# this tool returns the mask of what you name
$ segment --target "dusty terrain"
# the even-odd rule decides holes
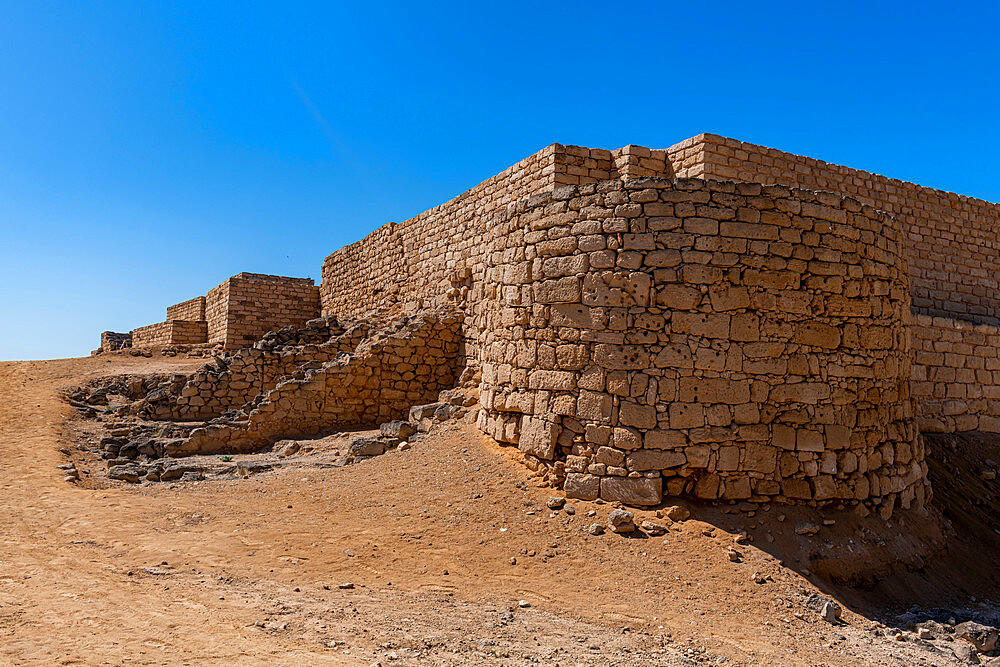
[[[675,523],[640,510],[635,517],[670,525],[666,536],[589,534],[588,525],[607,522],[612,505],[573,501],[572,515],[545,507],[552,490],[538,487],[511,448],[501,448],[466,424],[448,423],[411,448],[343,467],[293,466],[242,479],[136,485],[90,481],[99,466],[71,446],[81,429],[80,418],[58,391],[104,374],[194,370],[201,360],[117,357],[0,364],[0,664],[65,665],[172,664],[530,664],[923,665],[956,663],[954,638],[920,640],[896,616],[917,604],[917,615],[934,606],[961,617],[990,615],[998,584],[991,564],[1000,539],[991,529],[991,481],[977,477],[974,486],[962,483],[954,460],[931,469],[942,480],[934,504],[950,506],[941,525],[936,510],[895,516],[888,527],[875,517],[779,507],[753,512],[694,506],[692,519]],[[828,624],[805,602],[815,592],[844,604],[843,624]],[[83,483],[65,482],[59,466],[73,458],[84,473]],[[813,536],[795,534],[804,521],[821,527]],[[968,447],[970,441],[937,441],[938,449]],[[996,446],[994,442],[978,442],[977,452]]]

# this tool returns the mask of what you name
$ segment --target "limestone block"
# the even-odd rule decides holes
[[[640,478],[608,476],[600,478],[600,497],[605,500],[613,502],[621,502],[628,505],[647,506],[659,504],[662,500],[662,478],[658,476],[654,478]]]

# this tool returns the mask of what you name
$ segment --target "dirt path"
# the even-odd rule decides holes
[[[412,447],[344,468],[278,472],[244,480],[86,490],[64,481],[57,466],[64,462],[65,422],[77,418],[56,391],[97,373],[189,369],[198,362],[123,358],[0,363],[0,664],[238,664],[243,665],[366,664],[783,664],[919,664],[911,646],[878,638],[868,618],[846,611],[847,625],[832,627],[802,609],[803,597],[820,589],[773,554],[777,549],[740,545],[744,561],[731,563],[726,552],[734,543],[719,512],[674,525],[666,537],[636,539],[586,533],[589,523],[606,521],[610,505],[575,502],[573,517],[544,508],[550,490],[536,488],[510,449],[501,449],[467,426],[452,425]],[[756,545],[779,526],[774,516],[745,520]],[[755,572],[773,579],[761,585],[752,581]]]

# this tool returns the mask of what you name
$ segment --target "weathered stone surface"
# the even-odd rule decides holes
[[[601,478],[600,487],[600,497],[606,500],[621,502],[628,505],[647,506],[658,504],[662,498],[662,478],[635,478],[627,477],[607,476]]]

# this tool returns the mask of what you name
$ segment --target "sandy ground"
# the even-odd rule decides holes
[[[538,488],[512,449],[499,447],[466,424],[448,424],[414,447],[341,468],[281,470],[247,479],[86,489],[64,481],[60,470],[77,416],[57,391],[105,373],[191,371],[200,360],[99,358],[0,364],[0,664],[31,665],[207,664],[274,665],[370,664],[564,664],[889,665],[952,664],[951,652],[925,642],[889,641],[874,619],[878,610],[901,604],[921,584],[900,580],[871,593],[840,591],[804,571],[803,553],[835,550],[836,534],[825,528],[805,547],[791,529],[803,516],[778,508],[749,517],[696,506],[693,519],[673,525],[666,537],[591,536],[585,526],[607,520],[609,504],[573,502],[574,516],[544,508],[551,489]],[[831,626],[802,604],[813,591],[838,596],[847,607],[844,625]],[[753,542],[738,546],[743,562],[730,562],[727,552],[739,527],[748,531]],[[755,584],[754,572],[771,579]]]

